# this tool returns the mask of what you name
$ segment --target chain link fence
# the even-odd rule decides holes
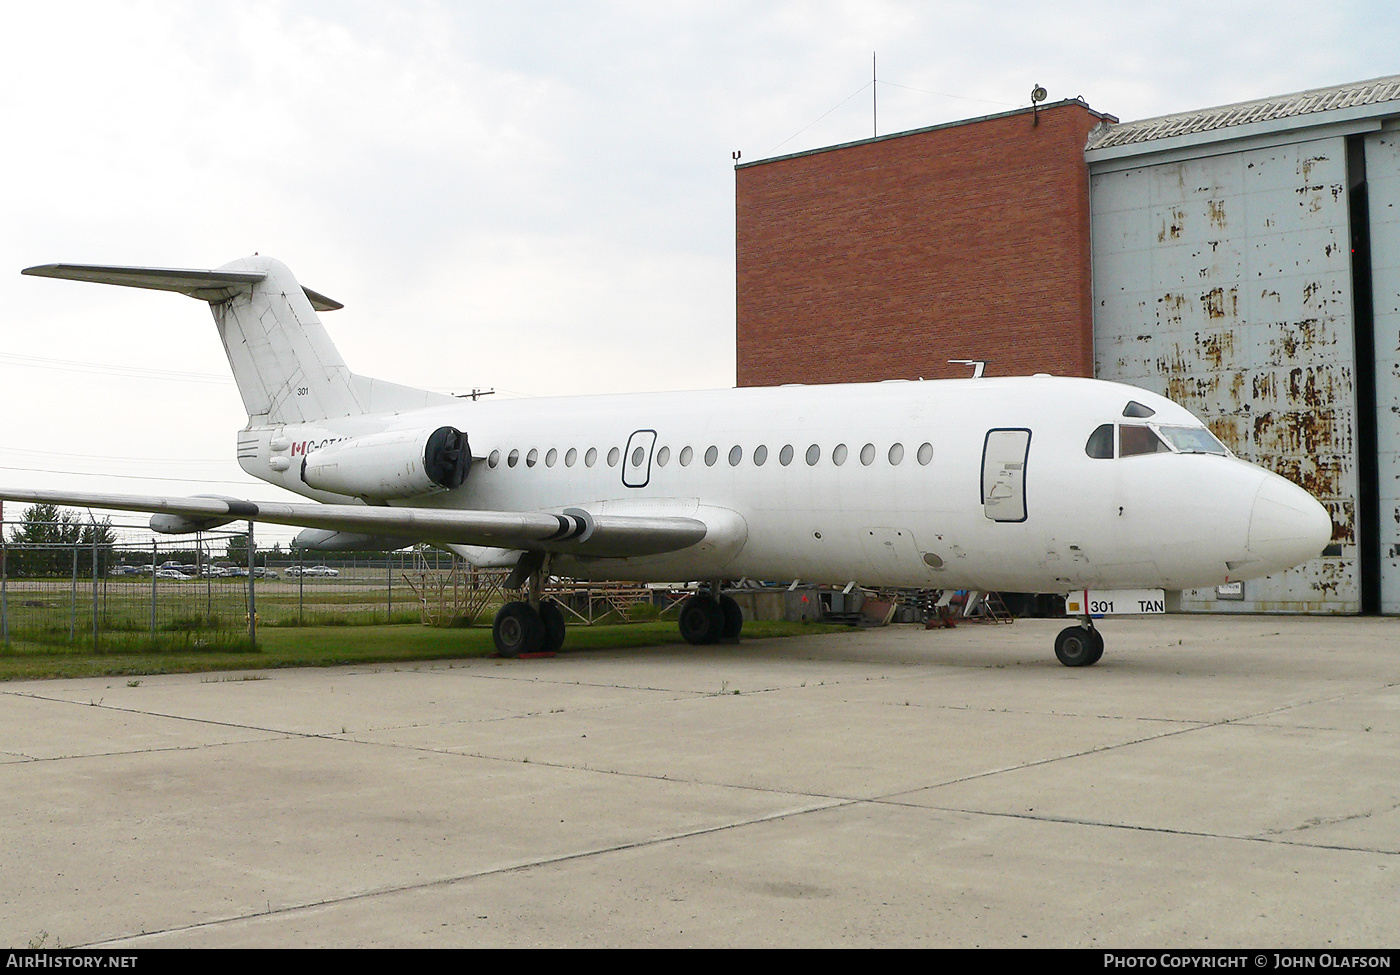
[[[125,650],[150,644],[227,648],[255,645],[258,626],[351,625],[413,622],[441,626],[489,622],[499,605],[511,597],[503,588],[507,571],[475,569],[447,552],[424,546],[395,552],[367,553],[284,552],[279,545],[261,549],[255,542],[249,559],[250,525],[183,536],[156,536],[143,524],[98,521],[40,506],[27,510],[22,520],[0,521],[0,642],[88,645],[98,650]],[[574,623],[650,618],[673,609],[687,589],[612,583],[575,583],[551,578],[545,589]]]
[[[134,525],[78,521],[75,516],[0,522],[0,639],[44,643],[130,644],[133,637],[180,633],[188,642],[254,643],[257,626],[313,625],[420,621],[420,602],[404,578],[421,556],[415,551],[384,553],[286,553],[277,546],[249,551],[249,529],[212,531],[177,537],[156,536]]]

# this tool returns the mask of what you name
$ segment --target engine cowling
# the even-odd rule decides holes
[[[376,500],[411,498],[453,489],[464,483],[470,468],[471,456],[467,435],[450,425],[431,430],[396,431],[340,440],[312,452],[302,461],[301,478],[309,487],[337,494]]]

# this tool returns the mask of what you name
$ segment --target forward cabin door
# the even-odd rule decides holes
[[[987,518],[1000,522],[1023,522],[1027,520],[1026,469],[1031,431],[1023,428],[989,430],[984,441],[981,487],[984,512]]]
[[[652,454],[657,435],[655,430],[639,430],[630,435],[622,465],[622,478],[624,486],[631,488],[645,488],[649,482]]]

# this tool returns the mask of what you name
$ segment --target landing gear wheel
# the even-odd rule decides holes
[[[725,640],[738,640],[744,623],[742,610],[738,604],[731,596],[721,595],[718,601],[723,617],[723,623],[720,637]]]
[[[1096,629],[1076,625],[1067,628],[1058,635],[1055,642],[1055,654],[1062,664],[1069,667],[1079,667],[1090,666],[1098,662],[1102,655],[1104,647],[1102,636]]]
[[[684,640],[693,645],[703,645],[715,643],[721,638],[725,628],[725,615],[720,603],[708,594],[698,594],[688,597],[682,604],[678,620],[680,632]]]
[[[543,628],[544,635],[541,650],[547,653],[555,653],[561,649],[565,639],[566,632],[565,621],[561,611],[556,603],[552,600],[542,600],[540,604],[539,615]]]
[[[493,640],[498,653],[501,657],[516,657],[523,653],[536,653],[542,648],[545,637],[545,627],[537,613],[524,601],[507,602],[497,613],[493,623]]]

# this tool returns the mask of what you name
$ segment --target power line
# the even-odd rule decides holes
[[[62,371],[122,375],[145,379],[168,381],[210,383],[229,385],[234,381],[230,378],[216,375],[126,366],[13,354],[0,353],[0,362],[31,368],[41,368]]]

